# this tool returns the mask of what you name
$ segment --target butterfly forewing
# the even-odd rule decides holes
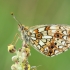
[[[40,52],[41,53],[47,56],[53,56],[65,51],[70,47],[70,30],[69,26],[65,26],[55,25],[41,25],[32,27],[29,29],[30,34],[29,38],[30,36],[30,42],[34,48]]]

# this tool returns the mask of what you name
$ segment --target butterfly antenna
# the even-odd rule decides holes
[[[13,11],[11,14],[16,21],[16,23],[17,21],[19,26],[22,25],[20,21],[18,20],[17,19],[13,13]]]

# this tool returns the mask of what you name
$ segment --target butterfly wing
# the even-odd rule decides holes
[[[30,42],[35,49],[41,53],[47,56],[52,56],[56,55],[65,51],[70,47],[70,42],[69,33],[70,29],[69,31],[70,28],[67,26],[53,25],[38,25],[40,26],[35,26],[29,29],[30,33],[31,33],[30,38]]]

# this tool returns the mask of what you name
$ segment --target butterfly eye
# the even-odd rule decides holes
[[[25,27],[21,26],[21,30],[25,29],[23,28]]]

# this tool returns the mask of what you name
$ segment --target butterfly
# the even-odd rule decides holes
[[[51,57],[59,54],[63,52],[68,50],[70,47],[70,27],[66,25],[40,25],[34,26],[29,28],[21,24],[18,24],[19,29],[17,30],[19,30],[21,34],[21,38],[24,42],[25,41],[26,44],[31,44],[29,45],[33,46],[33,49],[34,47],[37,51],[46,56],[50,56]]]
[[[70,27],[68,26],[54,25],[40,25],[34,26],[30,28],[28,28],[22,25],[19,25],[19,30],[21,33],[21,35],[22,39],[26,42],[24,43],[30,44],[38,51],[43,54],[47,56],[53,56],[61,53],[69,49],[70,47]]]

